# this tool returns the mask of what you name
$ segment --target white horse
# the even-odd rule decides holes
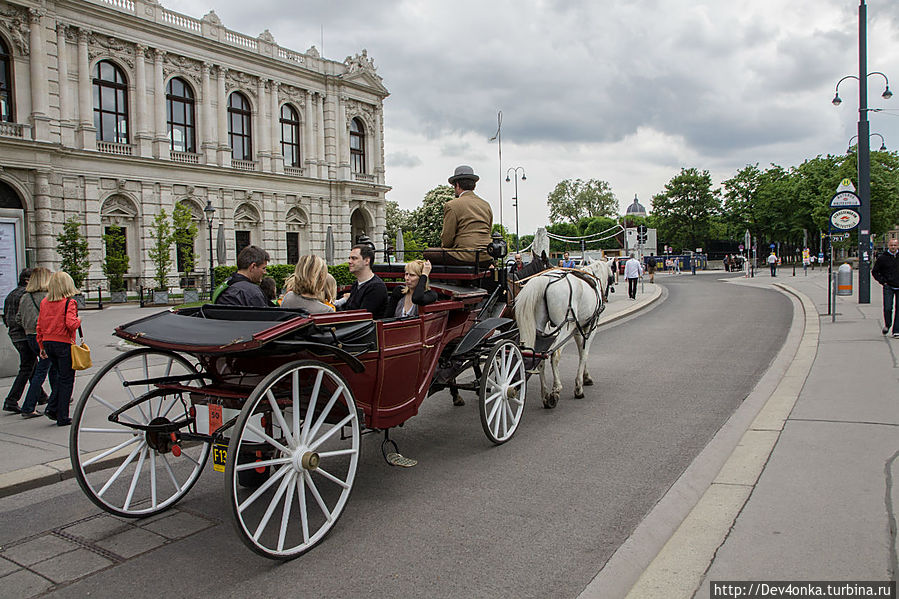
[[[576,398],[584,398],[583,386],[593,384],[586,365],[594,330],[608,294],[612,272],[608,262],[601,260],[588,263],[582,270],[591,283],[572,272],[562,269],[549,270],[529,280],[515,300],[515,317],[519,330],[521,342],[528,348],[537,348],[538,337],[542,337],[540,351],[553,350],[550,358],[553,381],[552,388],[547,390],[544,372],[544,362],[540,362],[538,369],[544,406],[548,408],[555,407],[561,394],[562,386],[557,368],[562,348],[573,339],[577,346],[579,358],[574,394]]]

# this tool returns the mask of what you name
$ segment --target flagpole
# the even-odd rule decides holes
[[[497,119],[498,125],[496,134],[488,140],[491,141],[498,140],[499,172],[499,179],[498,177],[499,185],[499,224],[503,226],[503,209],[502,192],[503,172],[502,163],[501,140],[502,110],[497,112]]]

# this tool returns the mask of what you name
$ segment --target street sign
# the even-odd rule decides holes
[[[847,240],[850,236],[848,232],[843,234],[835,234],[831,235],[831,239],[835,242]]]
[[[740,244],[738,247],[741,252],[744,250],[744,244]]]
[[[835,194],[830,201],[830,208],[860,206],[861,204],[859,197],[854,193],[850,191],[842,191]]]
[[[844,230],[850,230],[856,227],[860,221],[860,216],[855,210],[847,209],[841,209],[834,212],[831,216],[831,225],[837,229]]]
[[[837,189],[837,193],[845,191],[854,192],[856,191],[856,189],[852,182],[849,178],[843,178],[841,182]]]

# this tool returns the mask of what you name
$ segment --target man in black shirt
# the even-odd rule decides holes
[[[388,293],[385,283],[376,275],[372,271],[371,266],[375,258],[374,250],[367,244],[359,244],[352,247],[349,257],[349,271],[358,279],[352,286],[349,293],[335,302],[339,310],[356,310],[360,309],[369,311],[376,319],[383,318],[388,301]]]
[[[883,305],[884,325],[882,329],[882,334],[887,335],[892,327],[892,337],[899,338],[899,239],[889,239],[887,251],[879,255],[876,260],[872,270],[872,277],[883,286]],[[894,303],[896,304],[895,321],[894,317]]]
[[[238,271],[227,280],[227,286],[215,300],[215,304],[262,307],[268,307],[272,306],[260,288],[259,284],[265,274],[265,270],[269,259],[267,252],[251,244],[240,251],[237,260]]]
[[[19,305],[32,271],[29,267],[20,272],[18,286],[11,291],[5,299],[3,315],[4,324],[8,327],[8,333],[11,340],[20,357],[19,368],[17,375],[4,402],[3,411],[19,413],[18,402],[33,373],[37,357],[27,342],[25,331],[20,324],[16,322]]]

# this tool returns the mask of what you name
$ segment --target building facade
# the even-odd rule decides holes
[[[365,50],[340,62],[324,59],[313,45],[304,54],[278,46],[268,30],[253,38],[225,28],[212,10],[200,20],[166,9],[155,0],[0,0],[0,262],[0,293],[5,294],[23,265],[59,267],[56,237],[67,219],[78,218],[90,247],[90,280],[103,281],[104,235],[113,224],[122,227],[130,261],[129,288],[152,275],[153,265],[148,256],[153,219],[161,210],[170,215],[178,202],[188,206],[199,228],[194,250],[201,273],[213,263],[235,264],[237,251],[251,243],[265,248],[275,263],[292,263],[300,253],[324,254],[329,226],[336,256],[342,261],[356,235],[364,232],[378,241],[385,225],[383,100],[389,95]],[[177,286],[178,264],[172,265],[172,286]],[[214,208],[212,229],[205,217]]]

